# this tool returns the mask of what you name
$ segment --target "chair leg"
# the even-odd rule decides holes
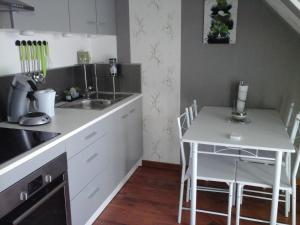
[[[189,202],[190,198],[190,184],[191,182],[190,177],[187,181],[187,185],[186,196],[186,202]]]
[[[180,191],[179,204],[178,217],[178,221],[179,225],[181,223],[182,213],[183,198],[184,186],[184,174],[185,176],[184,172],[185,173],[183,169],[182,171],[181,180]]]
[[[285,217],[289,217],[290,207],[290,193],[287,191],[285,191]]]
[[[232,206],[235,206],[236,204],[236,194],[237,186],[234,182],[233,187],[233,195]]]
[[[285,194],[285,217],[288,217],[291,209],[291,197],[290,193],[286,191]],[[286,158],[286,166],[285,164],[286,169],[286,173],[290,182],[291,182],[291,154],[289,153],[287,153]]]
[[[240,184],[238,184],[237,189],[237,196],[236,211],[236,225],[239,225],[240,221],[240,214],[241,202],[242,190],[243,186]]]
[[[240,200],[240,205],[244,204],[243,203],[243,195],[241,195]],[[241,190],[243,193],[243,188],[245,187],[241,187],[242,190]]]
[[[296,215],[297,217],[296,212],[296,187],[293,188],[292,199],[292,225],[296,225]]]
[[[229,186],[228,202],[228,210],[227,221],[227,225],[231,225],[231,218],[232,212],[233,196],[233,189],[234,183],[230,183]]]

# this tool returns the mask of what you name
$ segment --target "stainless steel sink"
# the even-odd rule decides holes
[[[94,93],[90,95],[90,98],[93,99],[101,99],[108,100],[119,101],[123,99],[132,95],[133,94],[121,93],[115,93],[117,94],[109,93]]]
[[[98,97],[96,93],[95,93],[91,95],[89,99],[80,99],[72,102],[68,102],[59,106],[59,108],[70,108],[83,109],[100,110],[112,105],[117,102],[122,100],[127,97],[131,96],[133,94],[115,94],[115,95],[108,93],[98,93]]]

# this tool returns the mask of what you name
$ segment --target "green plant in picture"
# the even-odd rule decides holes
[[[210,30],[208,36],[208,43],[229,43],[230,39],[230,32],[233,28],[233,22],[230,10],[232,7],[231,3],[230,5],[227,0],[216,0],[216,4],[211,8],[211,23]]]
[[[220,9],[225,9],[226,8],[228,4],[227,5],[227,0],[216,0],[217,4],[217,5],[219,8]]]
[[[229,34],[229,30],[228,26],[223,23],[222,23],[219,28],[220,28],[219,32],[220,30],[220,36],[223,37],[228,37],[230,33]]]

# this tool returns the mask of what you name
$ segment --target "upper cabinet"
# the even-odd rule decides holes
[[[116,4],[115,0],[96,0],[97,18],[97,33],[100,34],[111,35],[115,35],[116,33]]]
[[[22,30],[45,31],[68,32],[78,33],[95,34],[116,35],[116,4],[115,0],[24,0],[24,2],[34,7],[35,11],[24,11],[14,12],[13,15],[14,28]],[[11,23],[9,12],[0,12],[0,28],[11,28]]]
[[[71,32],[78,33],[82,33],[95,34],[97,33],[96,22],[97,24],[96,8],[96,4],[95,0],[69,0],[70,23],[71,31]]]
[[[115,0],[69,0],[70,20],[71,32],[80,33],[96,34],[115,35],[116,33],[115,4]]]
[[[34,7],[35,11],[14,12],[14,25],[16,29],[25,30],[46,31],[69,32],[69,25],[68,4],[68,0],[24,0],[22,1]]]

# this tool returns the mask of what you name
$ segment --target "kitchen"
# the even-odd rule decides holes
[[[203,125],[213,126],[215,119],[211,122],[205,113],[216,108],[221,112],[221,108],[232,108],[239,82],[248,89],[245,95],[247,119],[235,124],[239,131],[256,124],[254,110],[272,111],[276,118],[272,123],[265,116],[261,123],[278,128],[281,132],[264,134],[260,125],[255,130],[273,143],[268,145],[268,150],[281,149],[297,163],[295,148],[290,143],[287,133],[291,135],[299,111],[300,99],[297,89],[299,82],[298,73],[300,19],[297,1],[239,0],[224,1],[216,0],[197,1],[163,0],[65,0],[61,1],[1,0],[0,63],[0,131],[2,144],[0,158],[0,222],[4,224],[175,224],[229,224],[234,223],[249,224],[245,220],[259,217],[256,222],[270,219],[270,224],[278,222],[290,224],[300,213],[293,213],[293,189],[279,193],[278,178],[269,194],[272,201],[267,202],[245,198],[244,204],[238,204],[239,192],[233,190],[235,198],[227,214],[227,197],[223,194],[211,192],[200,192],[196,197],[194,164],[187,162],[187,167],[193,169],[188,180],[190,186],[184,195],[190,195],[190,201],[184,203],[181,222],[180,203],[183,195],[179,190],[185,182],[181,177],[183,158],[180,143],[192,141],[190,152],[194,152],[195,143],[202,144],[199,136],[192,135],[197,126],[200,120]],[[233,20],[236,33],[233,43],[211,44],[204,41],[205,2],[230,5],[237,15]],[[249,143],[241,134],[227,131],[231,139],[229,145],[236,148],[236,142],[249,147],[262,146],[262,142]],[[179,139],[177,119],[181,113],[190,116],[191,127]],[[278,156],[266,164],[278,172]],[[195,198],[202,209],[210,205],[210,210],[195,213]],[[218,202],[223,214],[214,211],[214,216],[206,215],[217,208]],[[286,122],[286,117],[291,117],[286,133],[282,120]],[[185,108],[193,103],[192,108],[196,113],[186,113]],[[283,136],[280,142],[271,138],[279,133]],[[202,137],[216,130],[207,128]],[[238,190],[238,181],[235,175],[232,181]],[[239,205],[243,216],[237,219]],[[190,154],[190,161],[195,160],[194,154]],[[277,204],[284,198],[287,203]],[[213,138],[217,138],[217,133],[212,133]],[[228,143],[229,137],[221,142]],[[224,193],[232,193],[230,188]],[[239,155],[235,160],[244,158]],[[204,181],[209,187],[211,182]],[[215,171],[222,171],[216,166]]]

